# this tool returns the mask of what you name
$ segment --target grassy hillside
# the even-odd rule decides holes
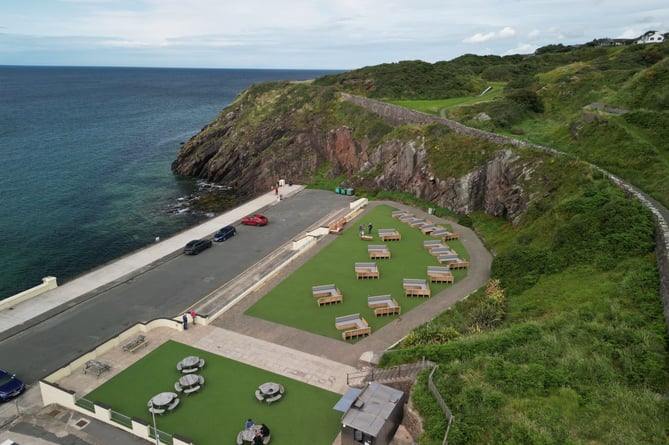
[[[620,191],[579,164],[549,166],[564,180],[553,183],[554,187],[526,216],[518,226],[481,214],[471,214],[474,225],[496,254],[492,272],[500,281],[496,292],[492,296],[483,290],[412,333],[398,348],[384,356],[384,366],[427,358],[440,364],[434,380],[456,418],[448,437],[449,444],[537,443],[546,444],[663,444],[669,442],[669,377],[666,348],[666,328],[658,295],[658,279],[652,252],[654,246],[653,229],[648,213],[640,204],[623,196]],[[425,419],[425,434],[420,443],[441,443],[447,424],[424,379],[415,387],[413,399]]]
[[[342,90],[383,100],[435,114],[446,107],[448,117],[481,129],[503,133],[555,148],[596,164],[636,185],[669,207],[669,78],[669,43],[655,45],[634,45],[614,47],[585,46],[576,48],[548,47],[534,55],[501,57],[466,55],[447,62],[428,64],[424,62],[403,62],[372,67],[322,78],[316,82],[320,85],[329,85]],[[493,94],[478,96],[488,86],[494,86]],[[480,113],[486,113],[491,120],[480,120]]]

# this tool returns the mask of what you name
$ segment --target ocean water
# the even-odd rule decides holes
[[[18,67],[0,66],[0,300],[38,284],[44,276],[56,276],[60,284],[100,265],[154,242],[156,236],[166,237],[200,222],[203,216],[171,213],[169,209],[179,198],[193,193],[196,187],[195,180],[172,176],[170,166],[180,146],[211,120],[244,89],[254,83],[270,80],[306,80],[332,71],[188,69]]]

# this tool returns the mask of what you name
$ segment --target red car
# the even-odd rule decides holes
[[[264,216],[259,214],[254,214],[256,215],[245,216],[247,217],[242,218],[241,223],[245,225],[263,226],[267,224],[268,222],[268,218]]]

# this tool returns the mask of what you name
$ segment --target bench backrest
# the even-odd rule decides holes
[[[376,263],[362,262],[357,262],[359,263],[355,263],[355,268],[368,269],[376,269],[377,266]]]
[[[358,312],[357,314],[353,314],[344,316],[336,317],[335,322],[338,324],[342,323],[356,321],[354,320],[360,319],[360,315]]]
[[[368,303],[376,303],[388,301],[391,301],[391,295],[390,294],[386,295],[372,296],[368,297]]]
[[[312,288],[312,292],[321,292],[333,290],[336,288],[334,284],[328,284],[330,285],[326,285],[314,286]]]

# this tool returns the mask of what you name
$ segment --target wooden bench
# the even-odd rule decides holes
[[[469,262],[465,260],[460,258],[457,254],[451,254],[447,255],[441,255],[437,257],[439,263],[448,265],[450,269],[465,269],[469,267]]]
[[[416,219],[415,220],[408,222],[409,226],[414,227],[422,227],[422,226],[427,224],[424,220]]]
[[[362,336],[366,336],[371,334],[371,327],[364,327],[366,328],[361,328],[349,330],[342,333],[342,339],[347,340],[354,338],[356,338]]]
[[[419,218],[415,218],[414,215],[408,213],[403,216],[399,217],[399,220],[402,222],[408,223],[414,220],[416,220]]]
[[[359,313],[344,316],[336,317],[335,321],[335,325],[337,330],[344,330],[353,328],[358,326],[358,322],[361,318]]]
[[[127,343],[123,345],[122,349],[126,352],[134,352],[138,349],[147,345],[148,341],[144,335],[140,335],[135,338]]]
[[[329,224],[328,227],[329,233],[334,234],[341,234],[343,231],[344,226],[347,222],[346,219],[341,219],[336,221]]]
[[[441,238],[444,241],[454,240],[459,239],[459,234],[450,231],[447,229],[441,228],[431,232],[430,235],[437,238]]]
[[[371,241],[373,240],[373,236],[369,235],[360,235],[360,239],[364,241]]]
[[[454,260],[452,260],[448,263],[450,268],[453,269],[466,269],[470,266],[468,261],[458,257]]]
[[[382,241],[397,241],[401,240],[401,234],[395,229],[379,229],[378,234]]]
[[[388,246],[382,245],[368,245],[368,253],[371,259],[377,259],[390,258],[391,256],[390,252],[387,247]]]
[[[368,308],[374,308],[375,316],[390,315],[401,315],[401,308],[396,300],[392,299],[391,295],[380,295],[378,296],[372,296],[368,297]]]
[[[375,316],[394,315],[401,315],[401,308],[398,304],[394,306],[390,306],[381,308],[376,308],[374,311]]]
[[[410,215],[408,214],[410,213],[405,210],[398,210],[392,212],[391,215],[394,218],[401,218],[399,217]]]
[[[431,293],[428,285],[425,279],[403,279],[403,285],[405,292],[405,296],[410,297],[430,297]]]
[[[454,283],[454,278],[448,266],[428,266],[427,272],[430,282],[439,283]]]
[[[421,225],[420,229],[423,234],[428,234],[436,230],[437,226],[433,224],[426,224],[422,226]]]
[[[361,317],[360,313],[337,317],[335,321],[336,330],[344,330],[341,337],[345,340],[371,334],[371,329],[365,319]]]
[[[423,247],[427,249],[431,249],[441,247],[445,247],[440,240],[427,240],[423,242]]]
[[[312,287],[312,297],[317,298],[331,296],[341,295],[341,293],[333,283],[328,285],[321,285]]]
[[[437,247],[430,249],[430,254],[434,256],[451,255],[457,255],[450,247],[446,246],[441,246],[443,247]]]
[[[318,298],[317,302],[318,306],[341,303],[343,302],[343,296],[341,295],[332,295],[330,296],[322,297]]]
[[[378,279],[380,276],[380,274],[376,263],[363,263],[359,262],[355,264],[354,268],[356,275],[356,279],[363,279],[368,278],[372,279],[374,278]]]

